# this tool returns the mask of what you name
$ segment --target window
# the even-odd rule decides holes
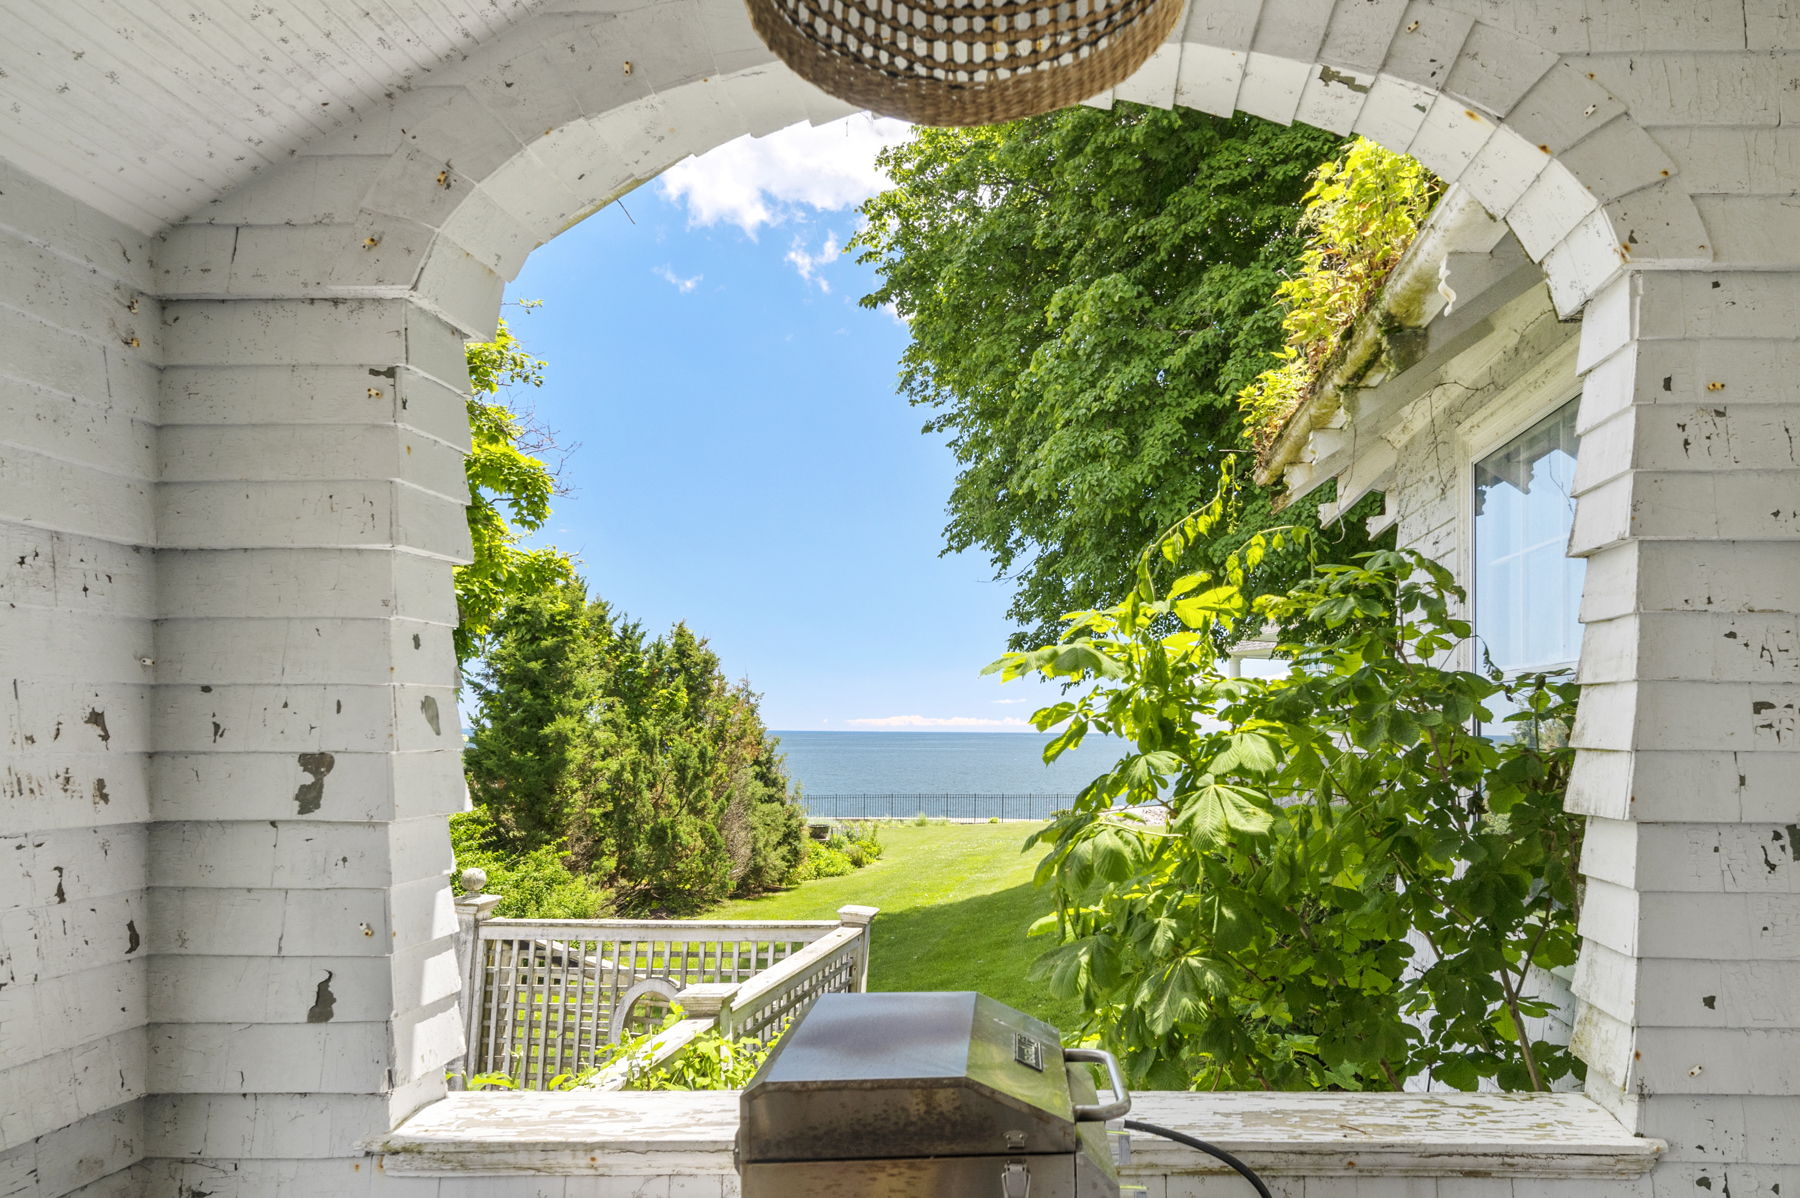
[[[1571,402],[1475,465],[1473,498],[1474,629],[1489,662],[1507,674],[1572,667],[1580,654],[1581,630],[1578,616],[1585,562],[1565,556],[1574,514],[1573,484],[1577,438],[1575,432],[1576,402]],[[1497,722],[1506,713],[1495,711]]]

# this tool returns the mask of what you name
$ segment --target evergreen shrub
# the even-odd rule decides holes
[[[802,859],[795,873],[795,881],[803,881],[848,875],[856,868],[848,854],[841,849],[809,840],[804,843]]]
[[[488,892],[502,896],[494,915],[510,918],[591,919],[613,914],[612,895],[590,878],[572,872],[565,863],[565,853],[561,845],[546,845],[520,855],[496,846],[497,828],[488,813],[478,810],[452,815],[450,822],[452,849],[458,869],[479,868],[488,873]]]
[[[748,684],[729,682],[707,642],[679,623],[666,636],[648,639],[638,625],[620,619],[578,581],[512,602],[496,618],[486,654],[470,677],[478,708],[466,761],[471,797],[488,818],[485,841],[512,865],[547,851],[540,864],[560,861],[569,873],[606,888],[620,914],[693,915],[727,897],[787,884],[799,865],[805,824]]]

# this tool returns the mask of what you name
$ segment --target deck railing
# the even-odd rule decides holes
[[[635,1075],[654,1069],[678,1056],[700,1035],[712,1029],[729,1038],[770,1043],[821,994],[866,991],[869,923],[877,909],[868,907],[840,908],[841,925],[773,967],[741,983],[700,983],[681,992],[675,999],[686,1017],[625,1058],[619,1060],[583,1083],[583,1088],[609,1090],[626,1089]]]
[[[466,1042],[464,1076],[502,1072],[527,1089],[543,1089],[557,1076],[575,1073],[605,1056],[607,1045],[661,1023],[674,1001],[690,1016],[648,1045],[666,1061],[707,1027],[717,1026],[732,1036],[766,1038],[820,993],[864,989],[868,965],[868,927],[874,908],[845,907],[836,921],[700,920],[534,920],[491,918],[498,896],[484,894],[485,875],[468,870],[458,908]]]
[[[1072,808],[1078,796],[1074,793],[803,793],[801,801],[808,818],[844,820],[888,819],[903,820],[923,815],[929,819],[970,822],[998,819],[1004,821],[1041,821],[1051,819],[1055,812]]]

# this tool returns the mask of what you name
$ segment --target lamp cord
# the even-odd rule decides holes
[[[1261,1198],[1272,1198],[1271,1192],[1259,1176],[1242,1161],[1231,1153],[1192,1136],[1156,1125],[1133,1119],[1125,1119],[1122,1124],[1127,1129],[1157,1136],[1185,1145],[1219,1160],[1233,1169],[1251,1184]]]

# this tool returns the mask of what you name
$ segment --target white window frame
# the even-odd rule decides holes
[[[1457,445],[1458,526],[1454,569],[1457,581],[1468,597],[1462,614],[1475,623],[1475,521],[1474,500],[1477,465],[1581,395],[1583,383],[1576,369],[1577,337],[1573,339],[1547,358],[1536,368],[1525,372],[1458,428]],[[1482,664],[1473,638],[1457,650],[1455,668],[1477,671]],[[1584,428],[1578,407],[1576,424],[1578,435]]]

